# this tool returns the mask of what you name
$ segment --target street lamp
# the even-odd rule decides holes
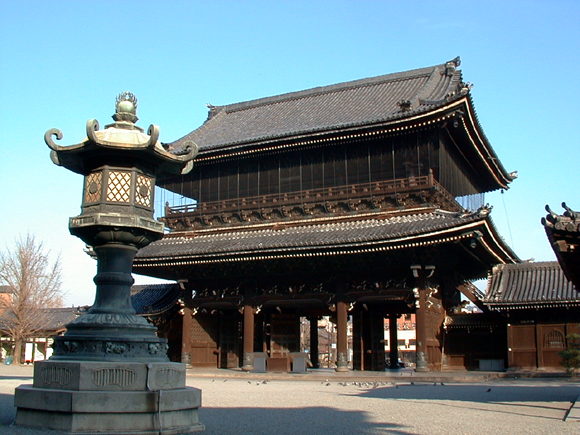
[[[186,433],[204,429],[197,419],[197,409],[200,404],[200,390],[185,387],[185,365],[169,362],[167,355],[167,340],[157,337],[155,327],[136,314],[131,304],[130,291],[134,281],[131,274],[133,259],[139,249],[162,237],[164,225],[153,217],[154,189],[157,176],[185,173],[190,170],[198,148],[192,142],[179,154],[170,153],[158,140],[160,129],[152,124],[146,133],[136,125],[137,100],[131,92],[125,92],[117,96],[113,123],[100,130],[97,120],[86,121],[86,138],[80,144],[60,147],[52,138],[62,139],[62,133],[54,128],[46,132],[45,141],[51,149],[51,158],[54,163],[84,176],[84,182],[81,215],[69,219],[69,231],[92,247],[97,259],[96,294],[92,307],[68,325],[66,334],[55,339],[53,356],[49,360],[35,364],[34,385],[17,387],[15,398],[17,409],[16,424],[76,432]],[[47,394],[52,394],[53,401],[44,400]]]

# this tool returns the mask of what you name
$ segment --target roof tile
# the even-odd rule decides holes
[[[179,150],[188,139],[196,142],[202,151],[225,147],[231,145],[291,136],[319,131],[331,130],[404,118],[430,110],[462,95],[460,89],[462,85],[461,72],[454,67],[450,69],[449,64],[459,66],[459,59],[445,64],[348,82],[239,103],[223,106],[212,106],[208,119],[202,126],[170,145],[174,149]],[[411,102],[409,110],[403,110],[399,104],[403,100]]]
[[[580,292],[576,291],[572,283],[567,280],[558,262],[538,262],[534,263],[510,264],[495,266],[489,279],[486,294],[483,303],[491,308],[497,309],[520,308],[526,308],[534,306],[564,306],[572,304],[580,305]]]
[[[139,251],[136,258],[137,262],[160,257],[171,258],[182,256],[192,257],[214,255],[232,255],[314,249],[329,249],[358,246],[390,241],[413,236],[427,235],[435,231],[450,229],[481,219],[478,215],[462,215],[435,211],[404,215],[381,219],[311,224],[305,224],[277,229],[232,229],[227,232],[195,233],[195,236],[185,235],[166,237],[145,247]]]

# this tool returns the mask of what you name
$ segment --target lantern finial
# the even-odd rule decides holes
[[[139,119],[136,115],[137,103],[137,99],[135,95],[131,92],[125,91],[120,94],[116,97],[116,101],[115,108],[116,113],[112,116],[114,120],[118,122],[122,121],[134,123]]]

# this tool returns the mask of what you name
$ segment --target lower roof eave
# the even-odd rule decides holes
[[[296,246],[266,249],[231,252],[208,253],[189,255],[167,255],[144,257],[135,257],[134,268],[144,268],[148,267],[192,265],[253,261],[264,261],[295,258],[322,257],[344,255],[378,253],[411,248],[418,248],[459,241],[470,238],[477,237],[481,244],[497,263],[513,263],[518,261],[517,257],[510,251],[496,235],[493,226],[488,224],[487,219],[482,219],[458,226],[421,234],[415,234],[387,240],[367,241],[360,241],[356,243],[347,243],[332,245],[308,246]]]

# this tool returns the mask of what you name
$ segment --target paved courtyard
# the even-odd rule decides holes
[[[280,376],[256,375],[245,377],[240,374],[225,377],[223,373],[192,373],[188,377],[188,385],[203,389],[200,419],[206,426],[205,434],[403,434],[580,434],[580,418],[564,419],[580,393],[580,383],[564,379],[497,379],[480,382],[450,382],[419,380],[409,377],[397,378],[379,375],[367,378],[354,376],[346,380],[328,374],[328,380],[319,376]],[[0,367],[0,434],[26,434],[57,433],[19,428],[10,426],[14,416],[13,389],[23,383],[31,383],[32,369]]]

